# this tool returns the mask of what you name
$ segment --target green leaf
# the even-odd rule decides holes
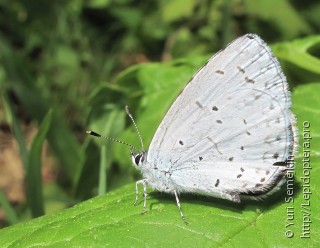
[[[110,3],[112,1],[108,0],[90,0],[86,2],[86,4],[88,7],[95,8],[100,8],[107,7]]]
[[[320,92],[320,79],[319,82],[311,83],[301,86],[296,87],[293,94],[292,99],[295,104],[293,106],[293,112],[297,115],[298,119],[299,137],[301,147],[303,145],[304,137],[308,135],[303,129],[310,130],[312,136],[311,140],[312,144],[310,148],[313,156],[319,157],[319,153],[320,147],[319,149],[320,139],[320,129],[319,131],[320,123],[319,117],[320,115],[320,99],[317,92]],[[306,129],[307,124],[310,123],[310,127]],[[302,156],[302,154],[299,155]]]
[[[99,174],[98,194],[99,195],[103,195],[106,193],[107,187],[107,170],[110,166],[111,162],[111,160],[107,160],[107,156],[106,155],[107,151],[106,149],[106,145],[102,145],[100,149],[100,157]]]
[[[6,110],[7,118],[11,123],[13,131],[14,134],[16,139],[19,146],[19,150],[24,167],[26,168],[27,164],[28,154],[27,148],[25,142],[25,141],[19,122],[13,109],[10,101],[7,95],[5,94],[3,95],[4,101],[4,105]]]
[[[187,18],[191,16],[192,16],[195,7],[197,3],[197,1],[193,0],[173,0],[171,1],[167,1],[161,2],[160,0],[160,5],[162,2],[163,7],[159,9],[161,9],[161,14],[164,21],[169,23],[172,22],[176,21],[183,18]]]
[[[252,15],[260,17],[262,20],[271,22],[269,24],[276,23],[278,24],[274,29],[274,33],[277,27],[280,31],[280,32],[288,37],[294,37],[303,32],[311,32],[311,28],[307,22],[302,18],[292,5],[290,1],[286,0],[279,1],[275,0],[271,0],[267,1],[244,1],[244,7],[248,15]]]
[[[7,220],[10,224],[14,224],[18,222],[18,219],[14,210],[10,203],[6,197],[5,193],[0,189],[0,205],[4,212]]]
[[[272,46],[273,50],[279,59],[290,62],[295,65],[308,71],[315,73],[319,75],[320,73],[320,62],[319,58],[311,53],[314,50],[320,50],[320,35],[317,36],[311,36],[289,42],[283,42],[276,44]]]
[[[50,110],[45,117],[40,126],[37,134],[35,137],[30,150],[28,158],[28,162],[26,170],[27,192],[27,196],[28,204],[31,210],[32,216],[36,217],[44,215],[44,205],[42,183],[42,175],[41,171],[42,165],[42,151],[43,143],[47,135],[52,119],[52,110]]]
[[[320,181],[316,179],[320,169],[319,147],[315,143],[311,143],[314,151],[310,155],[310,185],[303,181],[306,171],[303,165],[302,143],[307,141],[300,138],[300,149],[296,164],[293,202],[287,203],[290,187],[261,202],[245,201],[240,204],[235,204],[219,199],[182,194],[180,198],[182,209],[189,223],[187,226],[181,219],[175,201],[174,196],[155,192],[151,192],[148,197],[147,206],[148,211],[144,215],[140,214],[143,201],[141,187],[139,205],[134,208],[133,203],[135,196],[135,185],[131,184],[123,187],[104,196],[91,199],[72,208],[53,215],[43,217],[19,224],[0,230],[0,242],[3,247],[27,247],[39,245],[56,246],[68,245],[70,247],[104,247],[110,245],[117,247],[163,246],[178,247],[241,247],[245,244],[255,247],[316,247],[320,245],[317,235],[320,231],[319,204],[320,194],[316,189],[320,187]],[[303,135],[302,122],[308,120],[314,128],[310,128],[311,137],[320,137],[318,129],[320,125],[320,120],[312,117],[320,107],[320,102],[317,97],[320,88],[320,83],[299,86],[293,93],[293,108],[297,115],[300,134]],[[312,222],[310,226],[310,238],[301,239],[303,219],[307,221],[309,217]],[[302,204],[306,204],[308,195],[310,197],[309,216],[304,216]],[[294,234],[293,238],[288,238],[284,235],[290,229]],[[311,102],[305,100],[306,93]],[[307,194],[307,190],[311,190],[312,194]],[[289,222],[294,223],[286,227]]]

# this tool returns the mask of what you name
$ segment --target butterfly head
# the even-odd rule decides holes
[[[146,159],[147,152],[143,151],[136,153],[134,153],[131,149],[130,153],[132,160],[133,163],[136,168],[137,166],[138,170],[140,166],[145,163]]]

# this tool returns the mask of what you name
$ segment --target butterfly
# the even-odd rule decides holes
[[[221,198],[240,203],[242,197],[257,199],[263,198],[278,190],[285,181],[287,166],[294,161],[294,154],[297,148],[296,120],[290,109],[291,105],[290,94],[286,80],[279,63],[265,42],[258,36],[254,34],[246,34],[230,43],[227,47],[215,54],[192,78],[173,103],[160,124],[147,151],[134,152],[134,148],[130,144],[133,164],[143,174],[143,179],[136,182],[136,203],[138,199],[138,185],[143,184],[144,200],[143,209],[146,209],[147,185],[161,192],[172,193],[175,197],[181,218],[186,222],[179,199],[179,193],[190,193]],[[94,136],[108,138],[92,131],[87,132]],[[135,126],[132,115],[127,111]]]

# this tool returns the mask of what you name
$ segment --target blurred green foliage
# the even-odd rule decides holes
[[[276,56],[280,59],[293,91],[295,86],[312,82],[320,82],[319,69],[320,40],[318,34],[320,30],[319,14],[320,10],[320,1],[263,0],[259,1],[249,0],[202,0],[141,1],[135,0],[73,0],[69,1],[55,0],[51,1],[37,0],[2,0],[0,4],[0,91],[3,96],[0,108],[5,110],[8,103],[12,105],[20,124],[36,123],[40,126],[49,110],[53,109],[50,126],[48,125],[47,139],[60,171],[57,181],[53,185],[44,185],[44,201],[46,212],[52,212],[91,197],[111,190],[136,179],[139,175],[130,164],[130,159],[127,147],[97,139],[91,140],[85,136],[85,129],[93,129],[102,134],[121,139],[140,148],[137,135],[125,113],[123,106],[128,105],[136,120],[147,147],[156,128],[172,101],[192,75],[210,56],[236,37],[246,33],[258,33],[268,44],[277,43],[273,48]],[[16,209],[21,220],[27,218],[28,209],[21,207]],[[0,119],[1,123],[12,124],[5,111],[1,111]]]

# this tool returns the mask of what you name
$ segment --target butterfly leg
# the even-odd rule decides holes
[[[179,200],[178,195],[176,191],[177,190],[173,190],[173,191],[175,195],[178,208],[182,219],[187,225],[188,223],[185,218],[185,217],[182,212],[181,207],[180,201]]]
[[[146,200],[148,195],[147,192],[147,179],[143,179],[136,182],[136,196],[134,204],[135,205],[137,204],[139,192],[138,189],[138,185],[141,184],[143,185],[144,199],[143,209],[141,213],[143,214],[146,210]]]

